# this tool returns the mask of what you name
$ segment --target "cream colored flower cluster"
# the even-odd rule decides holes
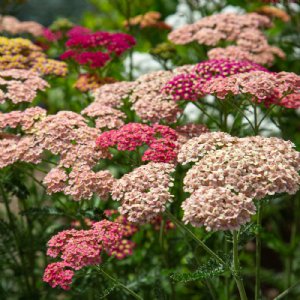
[[[261,29],[271,27],[272,24],[268,17],[260,15],[256,13],[249,13],[241,15],[234,13],[221,13],[205,17],[194,23],[186,25],[169,33],[169,40],[176,44],[187,44],[194,41],[200,44],[211,46],[217,46],[220,41],[236,42],[236,45],[223,48],[216,48],[209,51],[208,54],[209,59],[223,59],[246,60],[261,64],[271,65],[277,56],[284,59],[285,55],[281,49],[269,45],[267,40]]]
[[[0,14],[0,32],[5,32],[9,33],[13,35],[17,35],[25,33],[28,33],[36,37],[42,36],[43,35],[44,27],[40,24],[36,22],[32,21],[20,21],[16,18],[12,16],[1,16]]]
[[[154,218],[160,213],[164,211],[167,203],[172,200],[172,196],[169,190],[173,184],[173,180],[170,174],[175,170],[173,165],[165,163],[157,163],[151,162],[146,165],[143,165],[135,169],[130,173],[124,175],[121,179],[117,180],[113,186],[111,194],[113,199],[116,200],[121,201],[121,205],[119,209],[119,212],[127,217],[128,221],[136,223],[144,223],[148,222]]]
[[[205,133],[190,140],[181,148],[178,158],[179,162],[185,164],[191,162],[196,162],[187,173],[184,179],[184,190],[192,194],[182,205],[184,212],[184,220],[193,224],[204,225],[209,230],[230,229],[237,228],[246,222],[255,211],[248,198],[257,200],[279,193],[295,194],[299,188],[300,178],[298,172],[300,168],[300,153],[293,149],[294,145],[290,142],[277,138],[267,138],[258,136],[242,138],[233,137],[224,133]],[[220,214],[219,204],[223,208]],[[196,208],[198,202],[200,208]],[[228,225],[225,224],[228,217]]]
[[[49,86],[47,82],[41,78],[40,78],[38,74],[29,70],[10,69],[8,70],[0,71],[0,103],[10,100],[12,103],[17,104],[23,102],[32,102],[36,96],[38,91],[43,91]]]

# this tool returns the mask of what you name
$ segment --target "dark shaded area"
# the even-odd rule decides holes
[[[11,13],[21,20],[31,20],[36,21],[46,26],[50,24],[59,17],[63,17],[67,18],[76,23],[79,22],[84,12],[91,9],[91,7],[87,1],[83,0],[30,0],[25,3],[19,6],[15,9]]]

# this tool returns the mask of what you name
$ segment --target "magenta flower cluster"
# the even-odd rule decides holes
[[[147,144],[148,148],[144,153],[142,157],[142,161],[167,162],[175,161],[177,154],[176,150],[177,146],[176,142],[177,138],[176,131],[167,126],[155,124],[151,126],[145,124],[135,123],[129,123],[116,130],[111,130],[103,133],[97,138],[96,144],[102,148],[112,147],[116,146],[119,151],[134,151],[139,147]]]
[[[190,73],[182,74],[177,75],[167,82],[163,88],[163,92],[168,95],[171,95],[175,101],[183,100],[190,101],[195,101],[203,95],[202,86],[208,81],[214,78],[230,76],[236,74],[249,72],[258,70],[267,72],[267,69],[257,64],[247,61],[236,61],[227,59],[223,59],[217,60],[216,59],[201,62],[194,67]]]
[[[71,59],[81,65],[86,65],[92,68],[97,68],[102,67],[115,56],[119,56],[135,45],[135,39],[130,35],[123,33],[112,33],[99,31],[93,33],[87,29],[82,27],[77,26],[68,31],[68,39],[66,43],[67,50],[61,55],[61,59],[64,60]]]

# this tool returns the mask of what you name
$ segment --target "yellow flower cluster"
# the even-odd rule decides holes
[[[50,75],[65,76],[67,72],[67,66],[64,62],[60,62],[52,59],[47,58],[46,54],[42,52],[41,48],[34,44],[29,40],[21,38],[14,38],[12,39],[4,37],[0,37],[0,70],[18,69],[22,69],[31,70],[39,73],[42,75]]]

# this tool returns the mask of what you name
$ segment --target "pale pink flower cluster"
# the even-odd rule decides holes
[[[188,124],[177,126],[175,129],[178,136],[177,142],[181,145],[185,144],[188,140],[194,137],[197,137],[204,133],[206,133],[210,131],[206,125],[202,124],[200,124],[188,123]]]
[[[134,243],[128,240],[124,239],[126,232],[121,224],[105,220],[93,223],[91,229],[87,230],[77,230],[73,229],[60,232],[49,240],[48,245],[47,255],[55,258],[60,257],[63,261],[48,265],[44,274],[44,281],[49,283],[52,287],[59,286],[64,289],[69,289],[72,282],[72,278],[74,274],[74,270],[79,270],[86,266],[93,265],[97,265],[101,263],[101,255],[104,251],[108,256],[114,256],[118,259],[122,259],[131,254],[134,247]],[[70,268],[71,270],[67,272]]]
[[[233,75],[225,78],[214,78],[203,85],[202,89],[204,94],[212,94],[217,96],[218,98],[223,99],[228,95],[233,95],[248,94],[252,96],[254,101],[262,102],[267,105],[274,104],[284,106],[288,103],[288,107],[294,106],[290,103],[294,98],[290,98],[285,102],[284,97],[289,94],[299,94],[300,86],[300,76],[293,73],[282,72],[278,73],[269,73],[261,71],[254,71],[252,72]],[[297,96],[295,99],[296,102],[295,107],[298,105]]]
[[[46,117],[46,110],[43,109],[39,107],[32,107],[34,108],[29,108],[24,111],[13,111],[9,113],[0,113],[0,128],[2,129],[6,127],[15,128],[19,126],[20,126],[23,131],[26,132],[30,132],[32,128],[33,128],[35,123],[40,121]]]
[[[246,197],[243,193],[235,193],[226,188],[220,187],[201,186],[187,199],[183,202],[182,207],[184,211],[183,221],[196,227],[200,227],[204,226],[208,231],[229,230],[237,229],[242,225],[250,221],[251,215],[255,214],[256,210],[255,206],[251,198]]]
[[[180,112],[180,110],[174,101],[172,101],[172,97],[161,94],[161,90],[166,83],[173,77],[173,73],[170,71],[157,71],[142,76],[137,79],[137,84],[133,90],[131,95],[130,100],[133,104],[132,106],[138,116],[144,121],[148,121],[152,123],[156,123],[163,119],[168,122],[174,122]]]
[[[205,17],[192,24],[185,25],[172,31],[168,36],[169,40],[176,44],[180,44],[184,45],[193,41],[206,45],[213,46],[217,45],[217,43],[223,40],[228,41],[236,41],[239,37],[240,34],[246,30],[251,29],[267,28],[273,26],[269,18],[255,13],[249,13],[242,15],[231,13],[221,13]]]
[[[106,84],[92,92],[96,100],[81,112],[81,113],[95,119],[96,127],[100,129],[109,129],[118,128],[124,124],[125,115],[120,109],[124,104],[124,100],[128,100],[137,116],[143,122],[158,123],[162,120],[172,123],[176,121],[178,114],[182,111],[174,101],[172,101],[172,96],[162,94],[161,90],[166,83],[175,75],[182,74],[190,72],[193,67],[191,64],[185,66],[176,68],[171,71],[158,71],[149,73],[141,76],[136,80],[132,82],[118,82],[110,84]]]
[[[208,230],[221,230],[237,228],[248,221],[250,217],[255,211],[248,198],[258,200],[277,193],[295,194],[299,188],[300,178],[298,172],[300,168],[300,153],[293,149],[294,145],[290,142],[277,138],[252,137],[240,138],[221,133],[207,133],[192,139],[181,148],[178,158],[180,163],[197,162],[187,173],[184,179],[184,190],[192,194],[182,205],[184,212],[184,220],[193,224],[205,225]],[[220,215],[219,204],[223,202],[223,214]],[[200,208],[196,208],[198,204]]]
[[[101,129],[111,129],[118,128],[124,124],[124,120],[127,116],[119,109],[123,104],[123,100],[127,98],[135,85],[135,82],[128,82],[124,81],[110,84],[106,84],[97,89],[93,91],[93,95],[95,99],[94,102],[81,111],[81,114],[86,115],[94,119],[96,128]]]
[[[267,27],[271,27],[272,24],[268,17],[260,15],[256,13],[250,13],[242,15],[231,13],[217,14],[203,18],[193,24],[189,24],[173,31],[169,35],[169,40],[177,44],[186,44],[195,41],[200,44],[211,46],[215,46],[222,41],[236,42],[236,46],[229,46],[225,48],[215,48],[208,52],[209,59],[223,59],[246,60],[261,64],[271,65],[277,56],[284,59],[285,55],[281,49],[269,45],[267,39],[260,29]]]
[[[100,132],[97,129],[89,127],[83,117],[73,112],[61,111],[55,115],[46,116],[45,110],[38,108],[29,108],[23,112],[19,111],[15,111],[5,114],[0,114],[0,128],[8,127],[15,128],[20,126],[26,135],[20,136],[17,135],[7,136],[0,140],[0,167],[4,167],[18,161],[22,161],[36,163],[40,162],[43,152],[47,150],[56,155],[59,155],[60,159],[58,166],[52,169],[44,178],[44,182],[48,189],[48,193],[63,192],[67,195],[71,195],[73,200],[90,199],[94,192],[103,199],[107,198],[110,190],[114,181],[113,177],[109,171],[104,171],[94,172],[92,169],[99,159],[109,157],[109,153],[104,149],[99,149],[96,145],[95,141]]]
[[[49,86],[47,82],[41,78],[40,78],[38,74],[32,71],[28,70],[11,69],[9,70],[4,70],[0,71],[0,87],[1,85],[0,94],[0,103],[3,103],[8,100],[12,101],[15,104],[22,102],[32,102],[35,98],[38,91],[43,91]]]
[[[172,200],[172,196],[168,189],[173,185],[173,180],[170,174],[175,171],[174,166],[166,163],[155,163],[151,162],[146,165],[143,165],[135,169],[130,173],[124,175],[121,179],[117,180],[113,186],[111,194],[114,200],[121,201],[121,205],[119,209],[119,212],[127,217],[128,221],[142,224],[148,222],[160,213],[164,212],[166,204]]]
[[[43,35],[44,27],[40,24],[36,22],[32,21],[20,21],[16,18],[12,16],[1,16],[0,14],[0,32],[6,32],[15,35],[19,35],[24,33],[28,33],[36,37],[42,36]]]
[[[240,46],[236,46],[232,45],[234,46],[229,46],[225,48],[218,47],[213,49],[209,50],[207,54],[210,59],[224,59],[245,60],[250,61],[259,64],[264,65],[271,66],[276,58],[277,57],[284,59],[286,54],[279,48],[274,46],[265,45],[264,49],[260,52],[255,52],[250,49],[243,48]],[[260,41],[252,41],[256,44]]]

